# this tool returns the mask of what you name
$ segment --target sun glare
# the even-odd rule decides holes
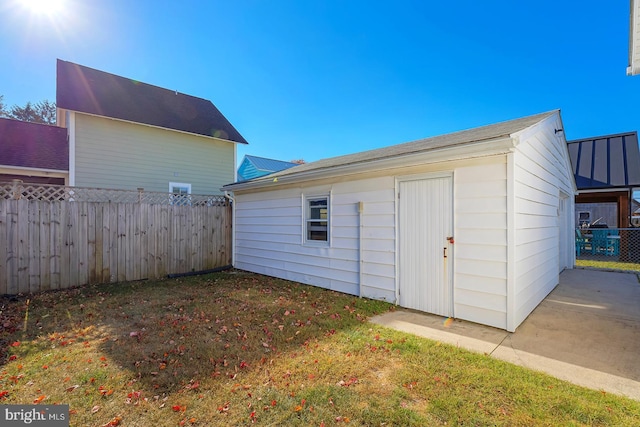
[[[33,13],[45,15],[54,15],[61,11],[63,7],[64,0],[21,0],[22,5],[26,8]]]

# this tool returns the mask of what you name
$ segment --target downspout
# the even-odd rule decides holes
[[[364,263],[363,256],[363,220],[364,206],[364,202],[360,201],[358,204],[359,224],[359,228],[358,239],[359,239],[358,246],[358,255],[359,265],[358,269],[359,277],[358,284],[359,282],[359,297],[362,297],[363,279],[363,267]]]
[[[226,190],[224,193],[224,197],[230,201],[232,208],[232,218],[231,218],[232,236],[231,249],[232,253],[231,266],[234,267],[236,266],[235,260],[236,256],[235,255],[236,246],[235,219],[236,215],[235,208],[236,210],[235,198],[230,195]]]

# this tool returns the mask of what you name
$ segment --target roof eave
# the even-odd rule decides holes
[[[16,165],[0,164],[0,169],[12,170],[21,171],[29,171],[49,173],[60,174],[67,174],[69,173],[68,169],[58,169],[44,168],[32,166],[24,166]]]
[[[243,144],[248,145],[248,142],[243,142],[226,139],[221,138],[213,136],[176,129],[139,122],[132,121],[108,116],[91,113],[83,111],[70,109],[66,108],[60,108],[61,112],[67,111],[86,115],[96,117],[138,125],[149,127],[157,129],[165,130],[211,139],[229,143],[238,144]]]
[[[505,154],[514,149],[515,140],[510,136],[503,136],[482,141],[474,141],[454,146],[443,147],[408,153],[385,158],[377,159],[307,171],[267,178],[258,178],[250,181],[228,184],[222,187],[222,191],[239,191],[275,188],[281,185],[362,173],[375,170],[393,169],[400,167],[407,167],[428,164]]]

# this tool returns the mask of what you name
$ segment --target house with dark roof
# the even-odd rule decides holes
[[[67,138],[67,130],[61,127],[42,124],[31,123],[5,118],[0,118],[0,183],[19,179],[26,183],[41,184],[53,184],[64,185],[68,183],[69,175],[69,156]]]
[[[626,228],[631,226],[630,218],[633,212],[633,189],[640,189],[640,154],[637,131],[617,134],[585,138],[567,142],[574,176],[578,192],[575,202],[576,216],[576,223],[583,226],[595,223],[612,227]]]
[[[268,175],[272,173],[277,172],[293,167],[298,166],[300,163],[289,162],[278,160],[254,156],[249,155],[245,155],[237,171],[237,180],[240,181],[250,180],[251,179]]]
[[[233,260],[237,268],[360,296],[384,300],[422,311],[471,321],[513,331],[558,283],[561,270],[574,266],[574,198],[576,190],[559,110],[388,147],[311,162],[255,179],[229,184],[222,188],[234,195]]]
[[[57,60],[56,96],[58,125],[68,129],[68,184],[74,186],[126,189],[201,194],[218,194],[221,186],[235,179],[237,145],[248,143],[211,101],[155,86],[62,60]]]

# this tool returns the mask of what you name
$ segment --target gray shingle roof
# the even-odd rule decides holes
[[[640,152],[638,144],[638,137],[636,131],[618,134],[586,138],[567,142],[577,188],[580,190],[636,187],[640,186]]]
[[[434,150],[471,144],[507,137],[517,132],[525,129],[558,112],[558,110],[552,111],[494,124],[456,132],[391,146],[342,156],[324,159],[300,165],[295,167],[271,174],[263,178],[257,178],[249,182],[272,181],[277,178],[284,177],[294,177],[298,174],[320,171],[342,166],[356,165],[379,160],[427,152]],[[230,184],[227,189],[232,189],[234,184]]]
[[[244,144],[248,143],[215,106],[210,101],[133,80],[65,61],[57,60],[57,94],[56,99],[57,107],[65,109],[155,126],[223,139]]]

